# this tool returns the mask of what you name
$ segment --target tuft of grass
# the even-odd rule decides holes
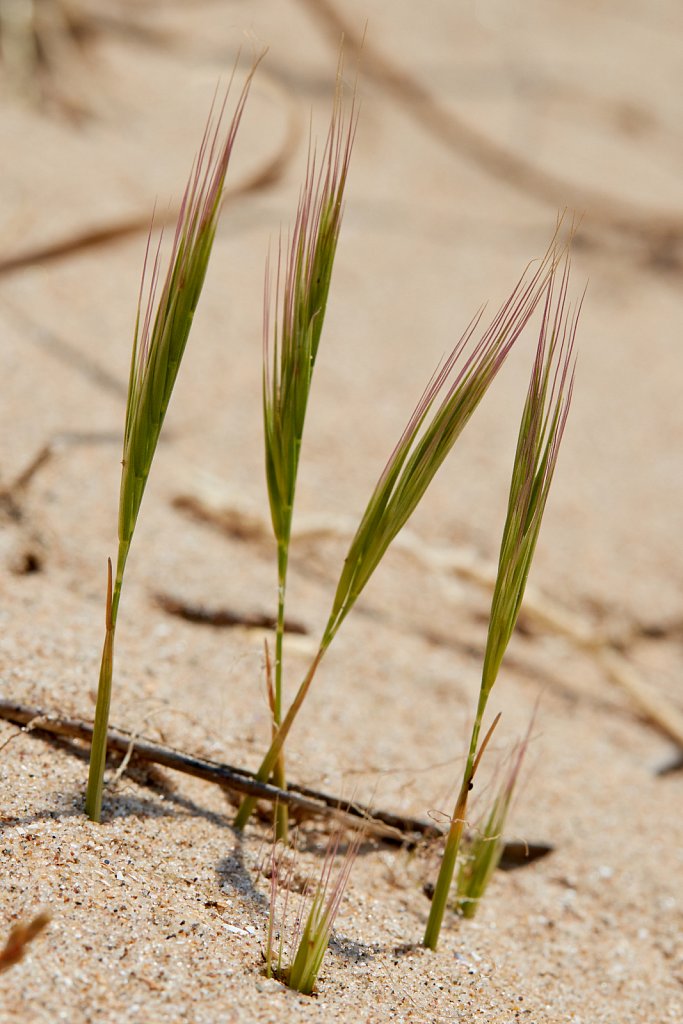
[[[329,617],[315,655],[257,773],[258,780],[266,781],[274,770],[289,731],[304,701],[320,663],[344,620],[356,602],[393,540],[412,515],[434,477],[493,381],[552,281],[561,258],[556,237],[533,273],[527,268],[510,296],[475,343],[471,344],[483,315],[483,310],[474,318],[445,362],[432,376],[372,493],[343,565]],[[243,829],[257,801],[244,798],[235,821],[235,827]]]
[[[182,201],[165,278],[158,296],[161,238],[148,276],[151,234],[147,244],[137,310],[126,408],[118,524],[118,550],[115,577],[108,561],[105,639],[101,664],[85,809],[91,820],[100,821],[107,734],[112,685],[115,632],[124,571],[149,474],[202,289],[219,218],[224,183],[234,143],[256,65],[247,76],[227,131],[222,137],[222,125],[229,89],[214,125],[210,117]]]
[[[567,296],[570,265],[567,256],[559,282],[554,272],[545,286],[545,300],[539,339],[520,426],[490,616],[479,697],[464,774],[453,814],[424,937],[424,945],[436,950],[464,826],[469,794],[485,744],[477,751],[485,710],[506,649],[516,624],[548,497],[571,402],[574,376],[573,350],[581,302],[573,310],[568,307]]]
[[[277,548],[278,605],[275,644],[273,721],[274,735],[282,723],[283,644],[287,579],[292,520],[303,431],[315,364],[323,326],[343,210],[343,201],[356,123],[353,103],[349,115],[344,117],[340,67],[328,136],[319,167],[310,147],[306,174],[281,282],[282,260],[282,240],[279,247],[275,291],[276,321],[271,325],[272,281],[267,264],[264,306],[264,342],[263,405],[266,475],[272,522]],[[287,806],[279,804],[277,814],[277,836],[284,841],[287,836]],[[274,769],[274,781],[281,789],[286,786],[284,755],[281,750]]]
[[[318,880],[312,892],[307,882],[304,886],[295,919],[290,942],[286,940],[288,904],[294,872],[295,854],[276,842],[271,857],[271,893],[266,953],[266,976],[277,978],[290,988],[304,994],[310,994],[314,991],[333,928],[363,837],[362,829],[354,832],[345,850],[340,867],[335,875],[334,870],[343,834],[339,829],[330,837]]]
[[[467,853],[460,863],[456,885],[456,908],[466,918],[474,917],[481,902],[492,876],[498,865],[504,848],[504,831],[510,808],[529,740],[531,726],[524,740],[517,745],[512,757],[512,763],[498,790],[488,811],[469,837]]]

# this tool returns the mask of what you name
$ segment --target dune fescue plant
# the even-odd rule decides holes
[[[455,907],[463,917],[471,918],[475,916],[490,881],[500,861],[504,846],[504,832],[512,801],[529,740],[529,732],[525,739],[518,744],[512,756],[512,763],[499,787],[489,808],[467,837],[467,846],[465,854],[460,860],[456,885]]]
[[[257,774],[259,780],[266,781],[274,770],[286,739],[309,690],[318,668],[345,618],[353,607],[393,540],[412,515],[434,477],[502,366],[554,277],[562,255],[556,236],[534,271],[528,268],[509,297],[477,340],[473,342],[484,312],[475,317],[444,363],[432,376],[372,493],[343,565],[330,613],[316,653],[273,739]],[[234,824],[243,829],[254,808],[256,799],[244,798]]]
[[[335,863],[340,855],[340,846],[343,834],[339,829],[330,837],[319,876],[312,890],[308,883],[304,885],[293,926],[291,936],[287,939],[289,899],[292,886],[296,859],[293,850],[276,843],[271,857],[271,888],[266,953],[266,976],[276,978],[292,989],[303,994],[310,994],[314,991],[333,928],[363,836],[362,828],[354,832],[346,847],[339,869],[334,873]]]
[[[167,273],[158,296],[161,238],[148,276],[151,234],[147,244],[136,319],[126,408],[118,525],[118,551],[115,575],[109,560],[106,608],[106,631],[101,664],[85,808],[90,819],[100,821],[108,723],[111,698],[115,632],[124,572],[147,481],[202,289],[216,231],[227,170],[255,68],[247,76],[227,131],[221,128],[228,97],[227,93],[214,124],[211,113],[180,207]]]
[[[564,432],[572,396],[574,374],[573,353],[580,303],[572,310],[568,304],[569,261],[566,257],[560,279],[554,273],[545,286],[545,300],[539,339],[520,426],[490,615],[479,696],[464,773],[453,813],[423,941],[425,946],[436,949],[464,827],[469,795],[490,731],[478,751],[478,744],[488,700],[517,621]]]
[[[292,522],[298,470],[307,407],[322,329],[342,217],[343,199],[355,128],[353,104],[348,118],[343,115],[341,81],[339,76],[330,126],[320,166],[310,149],[306,175],[281,282],[282,258],[282,240],[278,255],[275,295],[276,319],[271,325],[271,279],[267,266],[264,312],[263,406],[267,485],[273,527],[277,548],[277,573],[278,595],[274,674],[273,729],[276,734],[282,722],[283,645],[287,578]],[[286,785],[284,753],[281,749],[273,772],[274,783],[283,789]],[[287,836],[287,806],[280,803],[277,812],[277,836],[284,841]]]

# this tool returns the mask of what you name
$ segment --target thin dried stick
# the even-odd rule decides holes
[[[194,776],[236,792],[254,796],[269,802],[284,801],[302,817],[328,817],[356,828],[361,818],[364,833],[389,844],[413,847],[420,842],[438,839],[443,833],[435,824],[401,814],[374,808],[290,782],[286,791],[269,784],[258,783],[252,773],[226,764],[188,755],[131,733],[110,730],[108,748],[124,754],[124,758],[156,764]],[[0,751],[19,736],[35,730],[57,736],[89,742],[92,735],[92,725],[82,720],[68,718],[14,702],[0,699],[0,718],[21,726],[20,732],[12,734],[0,746]],[[500,862],[501,869],[507,870],[528,864],[551,853],[554,847],[547,842],[505,841]],[[122,774],[120,765],[115,778]]]
[[[675,705],[643,680],[624,657],[617,651],[606,646],[595,652],[596,658],[610,679],[622,688],[638,706],[642,714],[664,735],[670,739],[683,751],[683,715]]]
[[[45,467],[59,451],[69,446],[109,443],[113,441],[119,442],[119,436],[110,432],[82,432],[73,431],[58,433],[49,438],[40,448],[23,469],[6,486],[0,486],[0,502],[15,500],[18,493],[25,492],[39,471]]]
[[[227,764],[193,756],[121,730],[109,729],[106,748],[128,755],[132,745],[132,758],[161,765],[224,787],[229,790],[271,802],[283,802],[304,815],[333,817],[348,824],[363,819],[369,834],[389,842],[400,843],[413,843],[419,838],[437,838],[442,832],[432,824],[405,816],[371,808],[292,783],[286,791],[275,786],[257,781],[253,773]],[[7,700],[0,700],[0,718],[27,727],[26,731],[42,731],[53,735],[90,742],[93,730],[92,725],[80,719],[73,719]]]

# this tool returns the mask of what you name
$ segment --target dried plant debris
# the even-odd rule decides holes
[[[50,914],[42,912],[26,923],[19,923],[12,928],[4,947],[0,952],[0,973],[2,973],[21,961],[25,955],[30,944],[47,926],[50,921]]]
[[[137,17],[136,6],[112,2],[96,5],[80,0],[0,0],[0,69],[10,91],[29,102],[78,124],[97,112],[93,101],[92,76],[101,70],[101,62],[96,61],[96,47],[105,38],[118,36],[126,40],[168,48],[174,40],[170,32]]]
[[[140,762],[160,765],[221,786],[231,792],[250,795],[257,800],[286,803],[300,819],[320,817],[358,824],[360,819],[367,834],[391,844],[410,847],[427,840],[440,838],[440,830],[432,823],[394,812],[384,811],[293,783],[285,791],[259,780],[248,770],[189,754],[158,743],[143,736],[112,728],[107,732],[107,749],[123,754],[128,760],[125,769]],[[90,742],[93,735],[93,724],[0,698],[0,718],[24,727],[18,732],[7,738],[0,749],[25,732],[33,731]]]
[[[42,446],[19,473],[5,485],[0,484],[0,525],[6,525],[15,529],[17,535],[15,541],[10,544],[6,567],[15,575],[29,575],[43,570],[49,554],[48,531],[42,524],[40,515],[30,504],[30,487],[45,468],[50,466],[58,454],[74,446],[109,443],[116,437],[108,432],[69,431],[56,434]]]

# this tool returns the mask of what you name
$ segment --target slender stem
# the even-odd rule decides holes
[[[483,753],[498,722],[500,715],[496,717],[477,754],[477,746],[489,693],[482,687],[471,735],[470,744],[463,778],[451,821],[444,852],[433,896],[423,942],[426,947],[435,950],[437,946],[441,927],[446,908],[464,827],[469,793],[472,788],[475,774]]]
[[[110,708],[115,628],[113,615],[112,576],[111,560],[108,560],[107,592],[105,614],[105,638],[102,654],[90,760],[89,775],[86,793],[85,810],[90,819],[97,822],[101,821],[101,813],[103,782],[107,745],[107,728]]]
[[[130,547],[130,539],[126,541],[119,541],[116,574],[113,591],[111,616],[114,628],[116,624],[117,618],[124,572]]]
[[[291,520],[291,516],[288,525],[287,536],[278,545],[278,604],[275,646],[275,674],[273,720],[273,740],[281,724],[282,710],[283,639],[284,634],[286,590]],[[276,838],[286,843],[288,839],[288,806],[283,803],[276,803],[275,815]],[[286,778],[284,752],[281,748],[273,773],[273,782],[279,789],[286,789]]]
[[[311,664],[283,721],[273,739],[270,747],[255,777],[258,781],[266,782],[273,771],[285,741],[298,712],[307,694],[317,669],[329,645],[330,639],[325,636]],[[246,797],[241,804],[234,822],[234,827],[238,830],[243,829],[255,807],[257,800],[253,797]]]
[[[278,604],[275,645],[275,702],[273,713],[275,723],[278,727],[281,723],[282,697],[282,675],[284,624],[289,544],[288,539],[278,543]]]
[[[468,786],[463,782],[456,803],[435,888],[423,941],[424,946],[432,950],[436,949],[451,883],[455,868],[461,838],[464,826],[468,795]]]
[[[129,548],[129,542],[120,542],[118,551],[116,577],[112,585],[112,569],[111,560],[108,561],[108,575],[106,605],[106,625],[99,679],[91,751],[88,782],[86,791],[85,812],[92,821],[100,822],[101,814],[107,746],[107,733],[110,709],[113,672],[115,632],[124,571]]]

